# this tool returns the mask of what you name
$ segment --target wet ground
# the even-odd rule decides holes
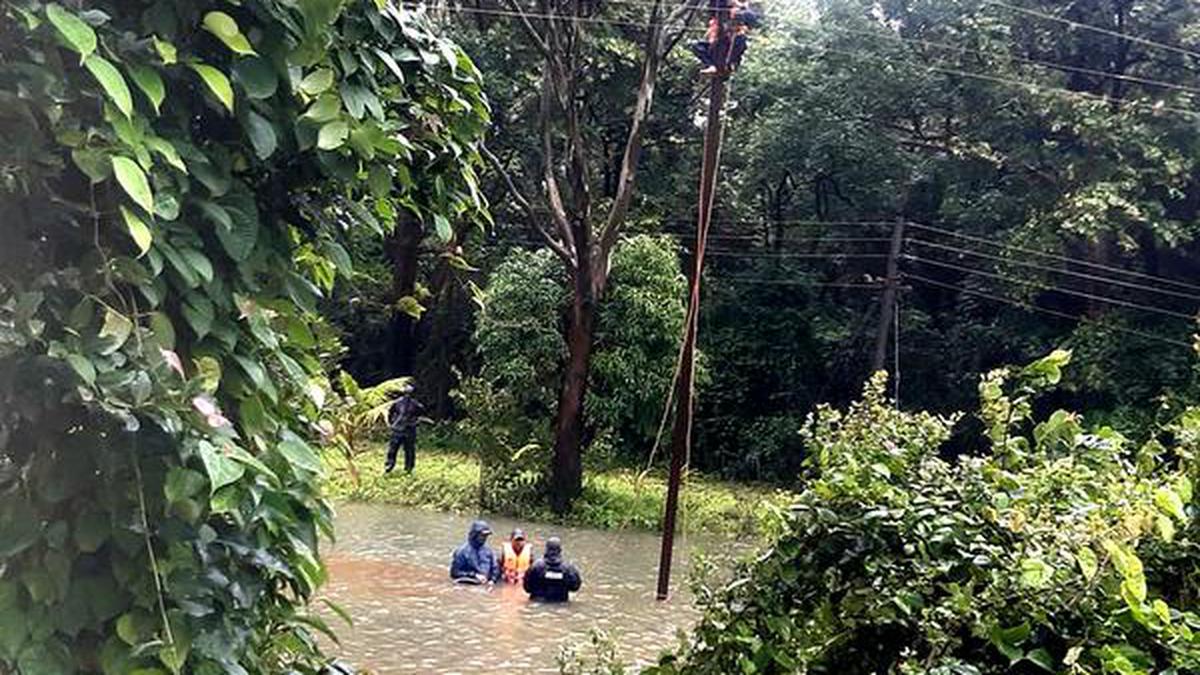
[[[672,599],[662,603],[653,599],[660,541],[653,533],[602,531],[488,519],[495,533],[489,542],[495,548],[516,524],[525,529],[539,555],[546,537],[562,536],[566,558],[581,568],[583,587],[567,606],[530,603],[520,588],[502,585],[491,589],[453,585],[447,577],[451,553],[463,540],[472,518],[379,505],[346,504],[338,508],[338,541],[326,557],[331,577],[323,593],[350,613],[356,623],[352,628],[341,625],[337,631],[344,644],[334,651],[359,668],[381,673],[472,673],[514,669],[524,672],[559,672],[555,661],[563,642],[586,640],[590,629],[603,629],[617,639],[624,660],[645,663],[676,644],[676,631],[689,628],[697,616],[686,590],[686,567],[693,549],[725,558],[731,548],[718,539],[689,537],[677,545]]]

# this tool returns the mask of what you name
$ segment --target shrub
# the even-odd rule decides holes
[[[1197,531],[1192,485],[1199,413],[1192,411],[1156,440],[1137,448],[1108,428],[1084,429],[1077,414],[1059,410],[1036,420],[1032,412],[1036,394],[1057,383],[1070,354],[1059,351],[1021,370],[993,370],[980,384],[987,453],[946,461],[937,454],[955,419],[895,410],[884,397],[884,378],[876,376],[865,389],[864,398],[844,412],[822,407],[803,431],[811,447],[812,482],[790,514],[785,532],[763,556],[740,567],[729,584],[702,597],[705,613],[687,649],[664,657],[650,673],[957,673],[1060,672],[1109,673],[1194,672],[1200,665],[1200,617],[1192,609],[1199,589],[1193,565]]]

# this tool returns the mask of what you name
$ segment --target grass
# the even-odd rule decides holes
[[[343,457],[332,455],[325,457],[329,475],[325,490],[333,500],[389,504],[443,511],[474,512],[478,510],[479,463],[477,457],[461,451],[426,446],[419,448],[415,472],[407,476],[400,466],[390,474],[383,474],[384,445],[380,444],[369,452],[357,456],[355,463],[361,479],[356,485]],[[502,514],[525,519],[611,529],[657,529],[660,525],[667,485],[663,474],[651,474],[639,479],[639,472],[628,469],[610,469],[587,472],[583,492],[568,517],[557,517],[543,507],[515,506]],[[681,493],[680,526],[690,532],[705,532],[738,535],[763,535],[778,522],[778,514],[790,504],[795,495],[769,486],[721,481],[692,474]]]

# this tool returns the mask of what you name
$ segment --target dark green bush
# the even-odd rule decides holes
[[[884,379],[876,377],[866,389],[864,398],[844,412],[822,407],[803,432],[811,449],[812,482],[793,509],[785,533],[761,557],[739,568],[729,585],[700,594],[705,614],[688,647],[664,658],[650,673],[957,673],[1184,673],[1200,669],[1200,617],[1194,611],[1198,587],[1195,553],[1198,531],[1193,495],[1200,413],[1195,409],[1158,435],[1165,440],[1135,447],[1109,428],[1083,428],[1079,416],[1059,409],[1043,419],[1032,418],[1033,398],[1038,391],[1057,383],[1070,353],[1059,351],[1019,371],[993,370],[979,385],[988,454],[947,461],[938,457],[938,447],[948,436],[955,419],[897,411],[884,397]]]

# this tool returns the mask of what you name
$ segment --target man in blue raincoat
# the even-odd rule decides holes
[[[457,582],[481,584],[498,581],[502,573],[494,553],[485,543],[492,532],[486,521],[479,520],[472,523],[465,543],[454,552],[450,568],[450,577]]]

